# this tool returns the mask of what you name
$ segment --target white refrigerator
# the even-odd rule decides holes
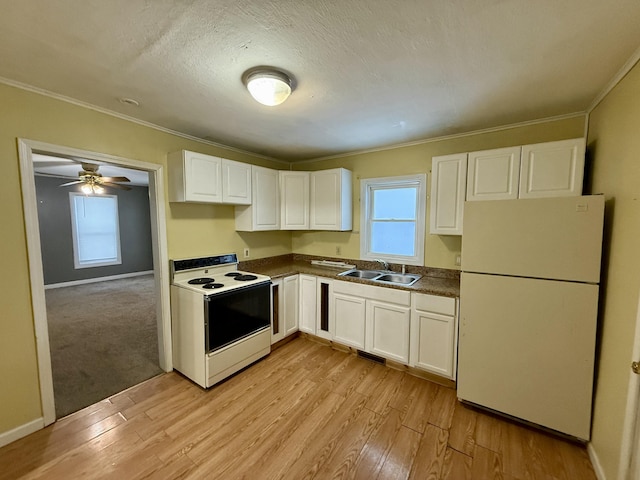
[[[604,196],[594,196],[465,202],[463,222],[458,373],[458,397],[462,400],[584,440],[590,439],[591,416],[604,211]]]

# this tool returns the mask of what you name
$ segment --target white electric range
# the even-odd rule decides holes
[[[270,353],[271,298],[271,280],[266,276],[237,270],[238,261],[235,253],[171,261],[171,290],[172,336],[174,368],[204,388],[211,386]]]

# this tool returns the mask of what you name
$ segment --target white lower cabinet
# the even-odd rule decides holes
[[[367,351],[405,364],[409,362],[410,318],[410,307],[380,302],[375,300],[367,300],[367,324],[366,328],[367,338]]]
[[[284,334],[285,337],[298,331],[299,285],[298,275],[294,275],[283,278],[283,292],[284,296],[283,300]]]
[[[333,326],[334,340],[340,343],[360,349],[365,349],[365,322],[366,316],[365,299],[357,296],[348,295],[334,292],[331,296],[330,313],[330,318],[334,319]]]
[[[292,275],[287,277],[272,280],[272,319],[271,342],[273,344],[298,330],[298,275]]]
[[[426,294],[412,293],[411,330],[410,336],[411,340],[409,365],[413,367],[455,380],[456,374],[457,342],[458,317],[457,312],[457,303],[455,298],[442,297]]]
[[[300,274],[299,277],[299,330],[314,335],[316,334],[316,326],[318,311],[318,294],[317,279],[315,276]]]
[[[330,299],[330,322],[333,328],[333,340],[398,362],[408,363],[409,357],[410,309],[410,293],[406,291],[340,281],[333,281]]]

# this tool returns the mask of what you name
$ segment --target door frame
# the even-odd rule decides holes
[[[626,480],[631,473],[633,454],[640,445],[640,376],[632,372],[630,367],[632,361],[640,361],[640,293],[639,295],[632,358],[628,364],[630,378],[628,387],[624,426],[623,429],[618,479],[622,480]]]
[[[156,307],[159,356],[159,364],[162,370],[169,371],[173,370],[172,359],[170,307],[169,294],[169,267],[167,243],[164,182],[164,165],[151,163],[95,152],[26,139],[18,138],[18,147],[23,205],[28,255],[32,307],[33,311],[42,412],[45,426],[55,422],[56,418],[46,307],[39,224],[32,154],[41,153],[86,159],[147,171],[149,175],[149,191],[153,262],[155,287],[159,300]]]

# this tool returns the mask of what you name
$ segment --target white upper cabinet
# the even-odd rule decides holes
[[[247,206],[236,206],[235,211],[236,231],[249,231],[280,230],[280,207],[279,184],[279,174],[277,170],[270,169],[256,166],[252,166],[252,204]]]
[[[578,196],[582,194],[585,158],[585,138],[573,139],[475,152],[433,157],[432,164],[430,223],[430,233],[442,235],[462,235],[463,202],[467,201],[570,196]]]
[[[466,191],[467,171],[467,153],[434,157],[432,161],[430,220],[430,233],[445,235],[462,235],[462,218]]]
[[[283,230],[309,230],[310,176],[310,172],[290,171],[280,171],[280,189],[281,211],[281,224],[280,228]]]
[[[223,203],[237,204],[240,205],[247,205],[251,204],[252,196],[251,183],[251,165],[245,163],[224,159],[222,159],[222,177],[223,187],[222,189]]]
[[[569,196],[577,196],[582,194],[585,156],[585,138],[568,140],[522,146],[521,172],[520,177],[519,198],[531,198]]]
[[[222,159],[217,157],[188,151],[179,151],[168,154],[169,202],[178,202],[222,203],[223,199],[222,190]]]
[[[520,161],[521,147],[511,147],[498,149],[473,152],[468,154],[467,188],[466,201],[484,200],[501,200],[518,198],[518,185],[520,170]]]
[[[169,202],[175,202],[246,204],[251,204],[251,165],[185,150],[168,154],[169,190]]]
[[[325,230],[346,231],[352,229],[352,175],[350,171],[343,168],[315,171],[310,174],[310,230]]]

